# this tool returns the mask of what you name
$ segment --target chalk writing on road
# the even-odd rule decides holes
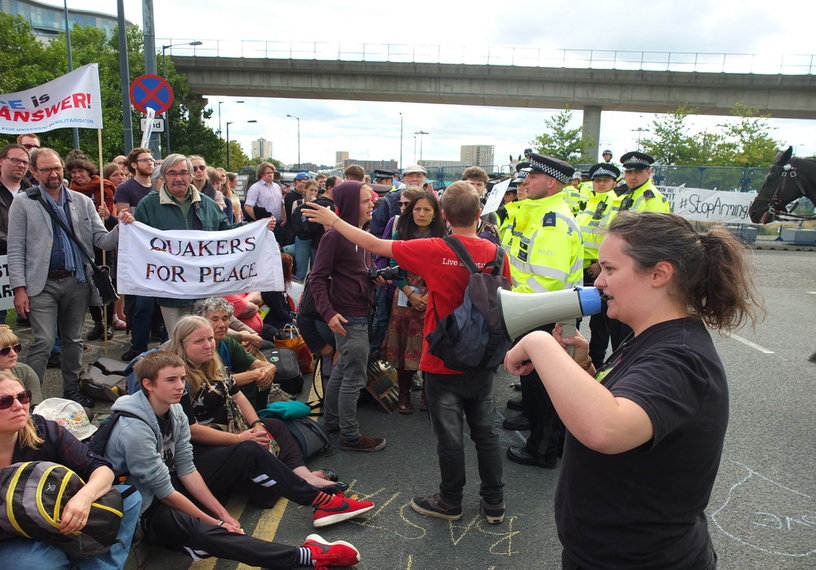
[[[726,535],[740,543],[768,554],[789,557],[806,557],[816,554],[816,498],[787,487],[760,474],[754,470],[738,462],[731,461],[746,471],[744,477],[732,485],[723,504],[709,516],[713,524]]]

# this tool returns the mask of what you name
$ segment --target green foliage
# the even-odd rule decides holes
[[[230,170],[235,171],[241,167],[251,165],[252,162],[248,156],[244,153],[242,148],[238,142],[234,140],[230,140],[229,146],[230,154]]]
[[[66,39],[63,33],[46,45],[36,40],[30,26],[23,18],[0,13],[0,93],[11,93],[32,88],[52,80],[68,72]],[[120,76],[118,35],[108,37],[104,31],[93,27],[80,27],[75,25],[71,31],[72,58],[74,69],[90,63],[98,63],[103,113],[102,147],[103,163],[124,152],[124,129],[122,115],[122,90]],[[172,152],[203,155],[209,164],[223,165],[223,148],[220,138],[203,122],[213,111],[204,109],[205,100],[188,89],[186,78],[177,74],[169,57],[167,63],[167,78],[174,90],[174,102],[169,111],[169,123]],[[127,29],[129,82],[145,72],[142,31],[135,27]],[[74,147],[71,129],[59,129],[40,134],[43,145],[53,148],[63,156]],[[78,129],[81,149],[96,162],[98,156],[97,133],[90,129]],[[140,112],[131,107],[130,118],[133,136],[133,146],[138,146],[141,138]],[[14,142],[14,136],[0,134],[0,143]],[[161,135],[161,146],[165,145],[165,135]]]
[[[706,130],[700,133],[690,134],[686,119],[696,111],[683,104],[673,113],[655,117],[651,131],[656,136],[643,140],[644,151],[656,158],[657,163],[667,165],[694,165],[748,167],[767,166],[772,163],[778,148],[783,145],[771,137],[770,132],[771,128],[767,122],[768,115],[759,115],[759,110],[748,108],[739,101],[730,112],[737,120],[717,125],[720,132],[710,132]]]
[[[265,161],[270,163],[274,165],[278,171],[284,168],[282,161],[276,159],[270,158],[272,157],[264,158],[257,157],[250,159],[249,164],[256,166]]]
[[[582,128],[569,129],[569,124],[572,118],[572,114],[569,108],[546,120],[545,125],[548,131],[538,136],[530,142],[535,152],[573,163],[578,161],[595,142],[590,138],[582,136]]]
[[[768,166],[773,162],[778,148],[783,144],[773,139],[770,134],[771,128],[766,121],[771,115],[760,115],[758,108],[751,109],[745,106],[743,102],[739,102],[731,109],[731,114],[738,119],[734,122],[717,125],[724,130],[724,142],[732,153],[732,164],[736,166],[751,167]]]
[[[702,147],[695,138],[688,133],[688,128],[685,124],[686,118],[696,110],[682,104],[674,113],[656,116],[653,121],[651,131],[653,137],[643,139],[642,144],[643,151],[654,157],[657,163],[668,165],[694,164],[698,162],[701,154]]]

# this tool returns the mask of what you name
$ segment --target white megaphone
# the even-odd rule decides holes
[[[512,340],[545,324],[567,321],[601,312],[601,299],[599,290],[595,288],[583,288],[575,287],[574,289],[543,293],[518,293],[503,289],[499,290],[499,308],[505,333]],[[565,332],[564,336],[574,336],[574,332],[570,334]]]

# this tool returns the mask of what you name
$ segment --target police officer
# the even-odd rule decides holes
[[[624,170],[624,179],[626,185],[616,189],[616,193],[622,198],[620,210],[670,212],[670,205],[667,200],[651,182],[652,170],[651,166],[654,162],[654,158],[647,154],[637,151],[625,153],[620,159]]]
[[[584,242],[584,286],[592,286],[601,269],[598,263],[599,247],[605,236],[605,230],[619,210],[620,199],[613,190],[621,171],[614,165],[603,162],[590,167],[589,173],[592,181],[593,189],[585,208],[576,217]],[[610,338],[606,313],[606,303],[602,301],[602,311],[590,317],[589,324],[591,335],[589,353],[597,370],[600,370]]]
[[[567,289],[581,284],[583,271],[583,243],[578,225],[563,197],[564,187],[570,180],[574,170],[568,163],[531,152],[525,182],[527,199],[519,203],[506,233],[504,246],[507,251],[510,264],[514,292],[537,293]],[[511,461],[550,469],[556,467],[559,442],[563,433],[563,427],[537,374],[533,373],[522,377],[523,407],[529,422],[531,432],[525,446],[508,448],[507,455]],[[552,330],[553,325],[547,325],[543,330]]]

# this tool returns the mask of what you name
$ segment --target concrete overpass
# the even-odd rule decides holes
[[[176,70],[187,76],[190,89],[202,95],[408,102],[559,109],[567,107],[583,111],[584,133],[599,141],[602,110],[658,113],[669,113],[686,103],[700,114],[727,115],[736,102],[741,102],[775,118],[816,118],[816,75],[688,72],[434,63],[355,61],[230,57],[172,56]],[[596,146],[589,156],[598,156]]]

